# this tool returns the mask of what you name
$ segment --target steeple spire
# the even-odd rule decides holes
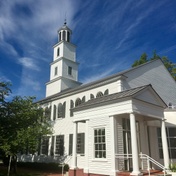
[[[67,22],[66,21],[66,16],[65,18],[64,24],[66,27]]]

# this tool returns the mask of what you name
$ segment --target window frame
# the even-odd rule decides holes
[[[49,137],[46,136],[42,138],[41,145],[41,154],[43,155],[47,155],[48,157],[49,145]]]
[[[73,70],[71,66],[68,66],[68,75],[72,76],[72,72]]]
[[[57,65],[54,69],[54,76],[57,76],[58,74],[58,69]]]
[[[77,143],[76,150],[77,154],[82,155],[82,157],[85,153],[85,133],[77,133]],[[69,155],[72,155],[73,147],[73,134],[69,134]]]
[[[176,159],[176,146],[172,146],[171,139],[175,139],[176,141],[176,134],[175,136],[171,135],[170,134],[170,130],[173,128],[175,131],[176,129],[175,127],[166,127],[166,131],[168,146],[169,158],[172,159]],[[158,142],[159,154],[159,158],[162,159],[163,159],[163,152],[162,141],[161,132],[161,128],[159,127],[158,126],[157,131]],[[173,156],[172,151],[173,149],[175,152],[175,156]]]
[[[62,156],[64,155],[64,135],[56,135],[55,140],[55,153],[54,151],[55,155]],[[60,140],[63,140],[63,143],[59,143],[62,142]],[[62,147],[62,149],[59,148]],[[57,140],[58,138],[59,140]]]
[[[106,131],[106,127],[104,126],[100,126],[102,127],[97,127],[93,129],[93,137],[94,135],[93,139],[93,143],[94,147],[92,148],[94,148],[93,153],[94,151],[94,159],[102,159],[100,160],[105,159],[107,159],[107,146]],[[104,130],[104,134],[102,133],[104,136],[98,134],[98,130]],[[98,155],[95,153],[99,153],[99,156],[101,152],[101,156],[99,157],[95,156]],[[95,132],[96,130],[98,135],[96,136],[95,137]],[[99,142],[98,140],[102,141],[104,142]],[[95,149],[98,147],[100,149]],[[104,137],[104,141],[102,140]],[[100,138],[101,136],[101,140]],[[96,139],[97,137],[97,141]]]

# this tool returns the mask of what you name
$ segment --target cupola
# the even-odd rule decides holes
[[[67,24],[65,20],[65,22],[64,24],[58,31],[58,41],[60,42],[61,41],[65,41],[70,42],[71,35],[72,33],[71,29],[69,29],[67,25],[65,24]]]

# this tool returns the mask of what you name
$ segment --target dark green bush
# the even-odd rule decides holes
[[[172,163],[174,164],[170,164],[169,167],[172,172],[176,172],[176,163]]]
[[[61,172],[62,170],[62,165],[60,165],[57,163],[46,163],[30,162],[18,162],[17,165],[17,167],[21,167],[30,169],[31,167],[31,169],[41,171],[41,170],[44,171],[54,171]],[[64,164],[64,171],[68,171],[69,167],[67,163],[65,166]]]

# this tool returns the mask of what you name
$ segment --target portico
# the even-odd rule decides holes
[[[138,89],[127,92],[126,91],[124,97],[119,100],[118,96],[122,97],[122,92],[119,93],[113,96],[102,97],[102,98],[90,101],[81,105],[77,108],[73,108],[74,114],[74,118],[73,123],[74,123],[73,146],[73,153],[72,164],[71,169],[77,169],[77,152],[76,154],[77,129],[78,123],[84,122],[85,126],[85,164],[84,173],[96,173],[96,169],[100,174],[100,168],[103,170],[103,166],[109,167],[111,174],[115,176],[117,172],[119,172],[128,169],[131,171],[131,175],[141,175],[141,165],[139,156],[140,152],[150,155],[149,148],[149,143],[147,135],[147,121],[157,120],[161,122],[161,130],[163,142],[166,140],[164,117],[163,113],[165,105],[161,100],[157,98],[155,104],[145,100],[143,95],[146,91],[154,93],[153,89],[149,86],[146,86]],[[95,131],[95,129],[105,129],[105,134],[99,134],[99,148],[97,149]],[[164,159],[164,164],[167,169],[169,162],[168,158],[167,145],[163,145]],[[104,151],[102,142],[106,143],[105,146],[106,155],[96,155],[96,150]],[[91,169],[95,161],[100,167]],[[105,135],[106,141],[103,141],[103,135]],[[105,119],[102,122],[101,115]],[[97,109],[99,113],[96,115]],[[128,156],[123,158],[122,156]]]

